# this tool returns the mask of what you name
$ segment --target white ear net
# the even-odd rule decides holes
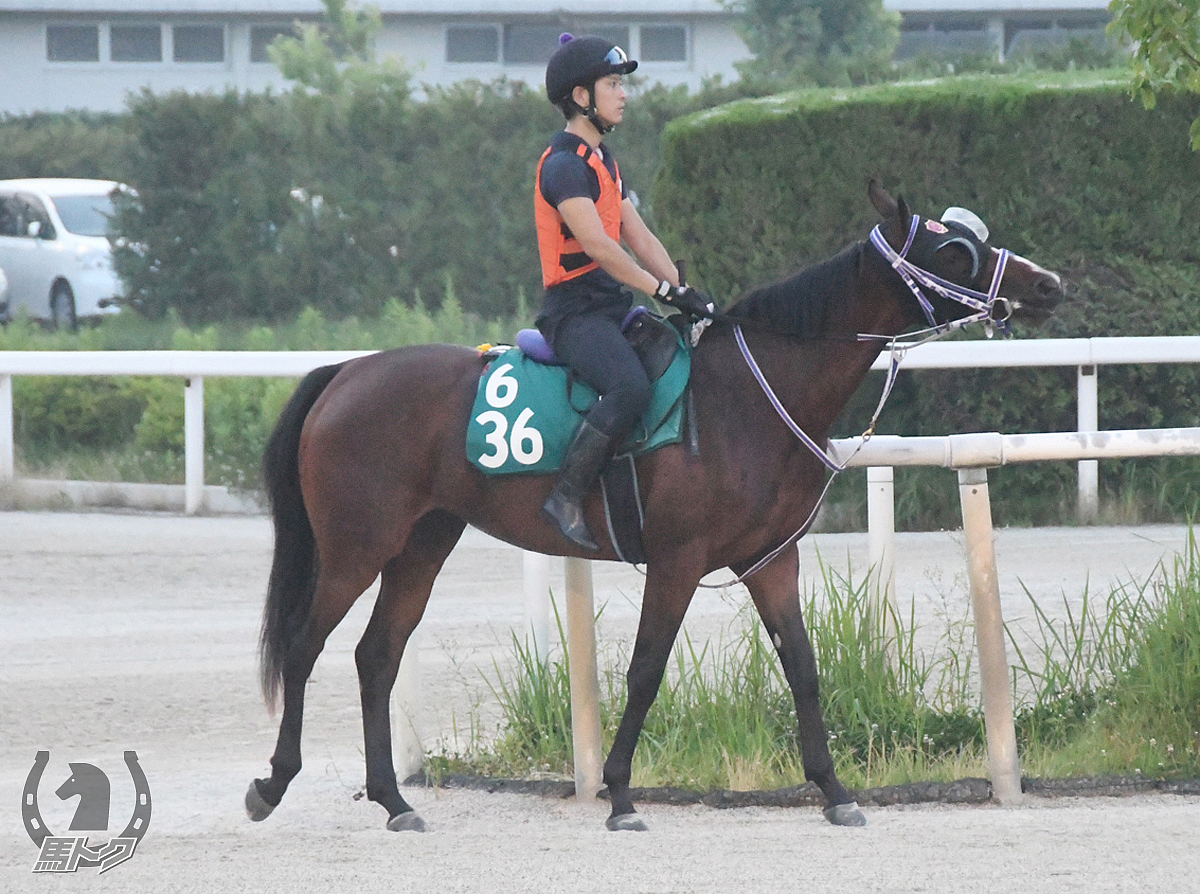
[[[989,229],[977,215],[965,208],[955,206],[946,209],[941,218],[942,223],[951,222],[957,223],[965,227],[975,234],[981,241],[986,242],[989,236]]]

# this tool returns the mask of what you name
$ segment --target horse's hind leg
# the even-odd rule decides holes
[[[388,813],[388,828],[394,831],[424,831],[424,823],[400,794],[393,762],[389,701],[405,646],[423,614],[436,576],[461,535],[465,525],[459,518],[443,512],[433,512],[423,517],[415,527],[402,553],[391,560],[383,569],[380,592],[370,621],[355,654],[360,681],[365,743],[367,797],[385,807]]]
[[[820,787],[827,801],[825,816],[833,824],[855,826],[865,825],[866,819],[837,777],[828,745],[828,734],[818,700],[818,675],[812,646],[803,621],[798,589],[799,551],[794,547],[785,551],[772,562],[746,580],[746,585],[778,654],[795,703],[805,777]]]
[[[329,635],[357,599],[371,583],[375,572],[337,572],[330,562],[320,567],[312,601],[312,608],[287,650],[282,673],[283,695],[283,711],[275,752],[271,759],[272,772],[268,779],[255,779],[246,794],[246,807],[251,820],[264,820],[280,802],[289,784],[301,769],[301,739],[306,683]]]

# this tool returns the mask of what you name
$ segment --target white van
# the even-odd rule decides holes
[[[115,181],[56,178],[0,180],[0,265],[8,279],[8,306],[5,319],[10,319],[23,312],[33,319],[48,321],[56,328],[74,328],[78,320],[118,311],[119,305],[113,301],[122,295],[121,283],[113,268],[111,246],[107,237],[109,219],[113,213],[112,193],[123,187]]]

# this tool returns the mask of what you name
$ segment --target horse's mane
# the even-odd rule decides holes
[[[856,291],[849,286],[859,269],[864,243],[858,243],[845,249],[834,257],[792,274],[772,284],[753,289],[727,311],[727,316],[762,322],[782,334],[804,337],[812,337],[831,333],[846,319]]]

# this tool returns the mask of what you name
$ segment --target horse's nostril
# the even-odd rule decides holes
[[[1061,279],[1054,275],[1047,275],[1039,278],[1035,288],[1040,295],[1046,299],[1060,297],[1063,293],[1063,285]]]

